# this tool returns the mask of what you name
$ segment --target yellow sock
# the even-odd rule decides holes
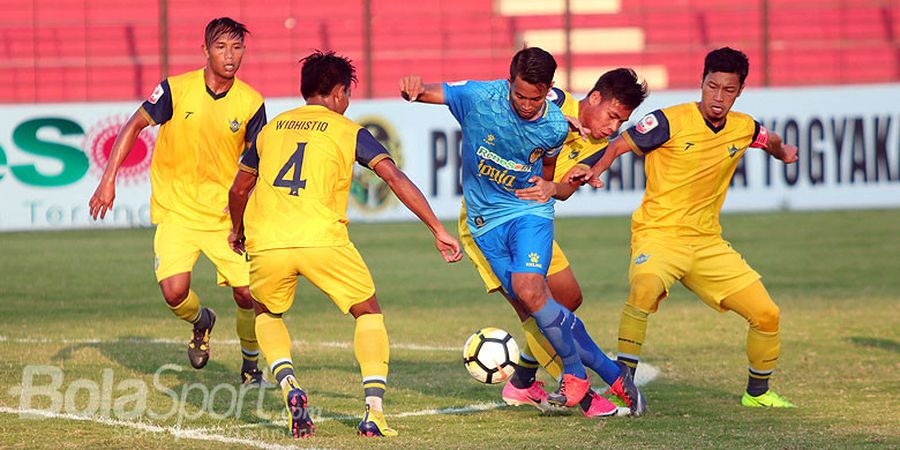
[[[359,364],[363,380],[364,393],[366,397],[383,397],[386,386],[386,380],[389,368],[389,342],[382,314],[363,314],[356,319],[354,339],[354,349],[356,358]]]
[[[273,374],[280,384],[284,378],[289,375],[293,376],[293,365],[290,352],[291,345],[290,336],[281,316],[266,313],[256,316],[255,327],[256,335],[263,354],[269,363]]]
[[[754,328],[750,328],[747,337],[747,354],[752,371],[761,376],[767,377],[775,369],[780,351],[780,337],[778,331],[772,332],[766,332],[758,330]]]
[[[630,367],[635,368],[639,360],[642,344],[645,337],[649,312],[641,310],[627,303],[623,309],[620,321],[618,340],[618,360],[624,363]]]
[[[181,318],[181,319],[194,324],[199,318],[201,309],[199,298],[193,290],[189,290],[188,296],[180,303],[176,306],[167,305],[177,317]]]
[[[541,366],[545,368],[550,375],[555,378],[559,378],[562,373],[562,363],[560,358],[544,335],[542,334],[533,317],[530,317],[522,323],[523,330],[525,334],[527,343],[527,350],[531,353]]]
[[[255,328],[256,318],[255,310],[237,307],[236,312],[236,329],[240,342],[242,357],[245,363],[257,363],[259,352],[259,345],[257,341]]]

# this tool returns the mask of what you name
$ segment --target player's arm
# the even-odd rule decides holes
[[[245,242],[243,217],[249,197],[258,179],[259,156],[255,142],[241,159],[238,172],[229,191],[228,208],[232,224],[232,228],[228,238],[229,245],[237,254],[243,254],[246,250],[244,243]]]
[[[761,124],[756,121],[756,129],[754,135],[753,142],[750,147],[761,148],[771,155],[787,164],[793,163],[798,161],[798,148],[792,145],[783,143],[782,139],[778,134],[770,132]]]
[[[403,98],[411,102],[419,102],[433,104],[444,104],[444,98],[443,87],[441,83],[436,83],[424,84],[421,78],[417,75],[408,75],[400,79],[400,93]]]
[[[459,242],[447,232],[436,216],[422,193],[394,163],[390,158],[383,158],[373,166],[373,171],[384,180],[400,201],[426,225],[435,237],[435,246],[447,262],[458,262],[462,257]]]
[[[603,182],[599,178],[612,164],[617,157],[634,150],[622,136],[610,142],[610,143],[600,158],[589,168],[585,165],[579,165],[571,169],[564,180],[569,185],[574,187],[573,192],[579,186],[583,184],[588,184],[596,188],[600,188],[604,186]]]
[[[163,80],[154,90],[150,96],[129,119],[123,127],[116,139],[111,150],[109,160],[99,183],[89,202],[89,213],[95,221],[98,217],[103,220],[107,211],[112,208],[115,198],[115,184],[118,171],[123,162],[130,152],[140,132],[148,126],[161,124],[169,120],[172,116],[173,107],[171,91],[167,80]]]
[[[140,132],[150,124],[146,117],[138,109],[129,119],[120,131],[112,147],[107,165],[98,185],[89,202],[90,214],[95,221],[98,217],[102,220],[105,216],[106,212],[112,208],[115,198],[115,184],[118,171],[123,162],[130,152]]]

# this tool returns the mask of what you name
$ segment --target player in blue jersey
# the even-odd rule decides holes
[[[467,222],[475,242],[509,296],[533,317],[563,363],[563,374],[558,391],[548,395],[536,381],[522,388],[523,396],[531,399],[535,406],[550,404],[572,406],[579,404],[586,415],[609,415],[589,413],[594,402],[606,401],[591,391],[584,361],[599,373],[601,360],[610,361],[594,342],[577,316],[552,298],[546,279],[552,250],[553,232],[553,197],[558,189],[553,179],[557,156],[568,134],[568,123],[558,106],[545,100],[551,87],[556,64],[551,54],[538,48],[525,48],[512,58],[508,80],[468,81],[425,85],[419,76],[407,76],[400,81],[401,96],[411,101],[447,105],[463,129],[462,158],[462,180]]]

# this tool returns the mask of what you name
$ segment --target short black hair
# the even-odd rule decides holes
[[[550,53],[538,47],[527,47],[516,53],[511,61],[509,75],[509,81],[513,81],[518,77],[524,81],[536,85],[541,84],[549,87],[552,83],[557,65],[556,61]]]
[[[231,36],[240,39],[243,43],[244,36],[250,34],[245,25],[234,20],[228,17],[220,17],[210,21],[206,27],[205,32],[205,44],[209,49],[218,38],[224,35]]]
[[[356,69],[351,60],[346,57],[338,55],[333,51],[324,52],[316,49],[314,52],[300,61],[302,65],[301,72],[301,95],[306,99],[318,95],[329,95],[337,84],[347,89],[352,85],[358,83]]]
[[[706,56],[704,64],[703,80],[709,73],[716,72],[733,73],[738,75],[742,87],[749,72],[749,61],[746,55],[739,50],[728,47],[724,47],[709,52]]]
[[[636,109],[646,98],[648,94],[648,86],[646,81],[639,81],[636,72],[629,68],[618,68],[609,71],[600,76],[588,95],[597,92],[605,99],[613,98],[617,100],[623,105],[632,110]]]

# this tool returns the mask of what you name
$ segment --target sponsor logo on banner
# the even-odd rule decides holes
[[[113,145],[121,129],[128,120],[127,115],[115,115],[102,120],[94,124],[88,131],[84,140],[83,149],[88,156],[91,164],[91,172],[99,178],[103,173],[109,161]],[[117,180],[123,183],[133,183],[147,180],[155,143],[154,128],[147,128],[140,132],[131,150],[119,168]]]
[[[393,196],[389,186],[372,171],[358,165],[354,165],[350,191],[350,198],[354,206],[366,213],[375,213],[384,209],[393,203]],[[398,167],[402,169],[403,161],[400,137],[391,123],[382,116],[362,116],[354,121],[364,127],[389,151],[391,158]]]

